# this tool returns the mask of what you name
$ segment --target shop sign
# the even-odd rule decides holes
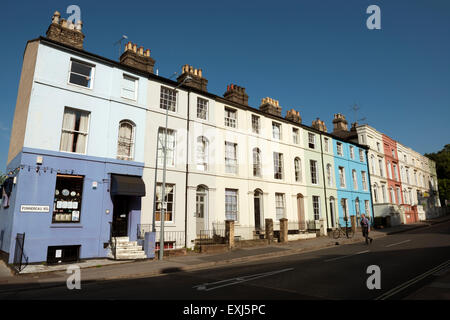
[[[21,205],[20,211],[23,212],[49,212],[49,206],[30,205]]]

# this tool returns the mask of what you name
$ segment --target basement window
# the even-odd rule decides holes
[[[47,256],[47,263],[50,264],[54,264],[66,262],[75,262],[79,260],[80,247],[82,246],[78,245],[71,245],[69,246],[50,246],[48,247]]]

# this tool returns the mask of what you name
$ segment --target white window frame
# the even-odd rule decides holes
[[[233,220],[237,222],[238,221],[239,207],[239,193],[238,189],[234,189],[226,188],[225,191],[225,216],[226,220],[230,220],[229,219]],[[233,207],[233,202],[229,203],[227,200],[231,198],[229,197],[235,197],[236,201],[235,202],[235,211]],[[227,210],[231,205],[231,211],[227,211]]]
[[[337,142],[336,144],[337,150],[337,155],[339,156],[343,156],[343,146],[341,142]]]
[[[225,172],[229,174],[238,174],[238,147],[237,143],[236,143],[225,141],[225,168]],[[229,154],[227,152],[227,146],[232,146],[234,151],[234,158],[228,158]]]
[[[227,127],[233,128],[237,128],[238,126],[237,119],[237,115],[238,111],[235,109],[229,107],[225,107],[224,110],[224,125]],[[234,115],[234,119],[232,116],[230,115]]]
[[[297,156],[294,160],[294,165],[295,177],[295,181],[297,182],[301,182],[302,180],[301,159],[298,157]]]
[[[261,117],[254,114],[252,114],[251,117],[252,132],[259,135],[261,132]],[[256,127],[255,125],[256,123]],[[255,120],[257,121],[254,121]]]
[[[354,190],[358,190],[357,174],[356,170],[354,168],[352,171],[353,187]]]
[[[285,198],[285,194],[283,193],[275,193],[276,216],[276,220],[281,220],[279,219],[285,218],[286,211]]]
[[[163,107],[163,101],[167,101],[167,105],[165,105],[168,109],[169,112],[177,113],[177,110],[178,92],[174,89],[164,86],[160,86],[160,109],[165,110],[167,109]],[[173,105],[174,110],[173,110],[169,108],[171,100],[172,96],[173,97],[174,107]]]
[[[208,121],[209,119],[209,100],[205,99],[201,97],[197,97],[197,107],[196,114],[197,118],[203,120]],[[205,118],[199,117],[199,109],[203,108],[201,107],[206,107]]]
[[[284,168],[283,163],[284,159],[283,158],[283,154],[278,152],[273,152],[274,170],[274,179],[279,180],[283,180],[284,176]],[[278,174],[279,176],[279,177],[277,176]]]
[[[131,161],[134,159],[135,151],[135,145],[136,133],[135,135],[136,129],[136,125],[130,120],[121,120],[119,123],[118,141],[117,146],[117,158],[119,159]],[[130,125],[131,125],[132,129],[131,135],[131,140],[130,144],[131,144],[130,152],[130,156],[123,155],[119,154],[119,144],[121,143],[120,138],[120,129],[123,123],[124,124],[126,123]]]
[[[342,188],[346,188],[345,170],[345,167],[339,166],[338,169],[340,181],[340,187]]]
[[[316,145],[316,135],[310,132],[308,132],[308,147],[312,149],[315,149]]]
[[[68,75],[67,84],[79,87],[80,88],[88,89],[92,90],[93,89],[95,74],[95,70],[96,66],[94,64],[84,61],[72,58],[70,60],[69,70]],[[73,62],[80,63],[78,64],[83,64],[87,66],[91,67],[90,84],[90,86],[88,87],[84,86],[74,83],[70,82],[70,77],[72,73],[72,64]],[[80,75],[82,74],[78,74],[76,75]]]
[[[293,143],[296,144],[300,144],[300,130],[297,128],[293,127],[292,130]]]
[[[66,106],[64,109],[63,118],[63,122],[61,128],[60,145],[59,150],[60,152],[64,152],[76,154],[80,154],[84,155],[87,153],[87,149],[89,140],[90,124],[91,117],[91,113],[92,112],[79,109],[72,108]],[[68,109],[80,112],[87,113],[88,115],[87,126],[87,130],[86,132],[78,131],[71,129],[67,129],[63,127],[64,125],[64,118],[65,110],[66,110]],[[75,133],[85,135],[86,139],[85,143],[84,150],[82,153],[69,151],[61,150],[61,145],[62,133],[63,131],[71,133]],[[73,144],[72,147],[73,149]]]
[[[125,78],[129,78],[129,80],[133,80],[134,82],[134,98],[130,99],[129,97],[124,96],[124,90],[130,91],[131,90],[124,89],[123,82],[122,83],[121,81],[121,97],[128,100],[137,101],[138,91],[138,87],[139,79],[128,74],[124,73],[122,75],[122,81],[124,80]]]
[[[316,185],[320,184],[319,183],[318,168],[318,164],[316,160],[310,160],[310,170],[311,180],[311,184]],[[315,179],[315,183],[314,181]]]
[[[321,214],[321,209],[320,196],[313,195],[312,198],[312,203],[313,213],[314,219],[315,221],[320,220]],[[317,209],[317,218],[316,215],[316,207]]]
[[[276,122],[272,122],[272,138],[276,140],[282,140],[282,126],[281,124]],[[278,132],[279,134],[277,138],[275,135],[275,128],[278,128]]]
[[[209,142],[207,138],[203,136],[199,136],[198,138],[197,136],[196,147],[196,166],[197,170],[206,172],[209,168]]]
[[[161,162],[158,162],[158,167],[163,167],[163,165],[164,151],[163,153],[165,134],[164,135],[165,129],[165,127],[159,127],[157,133],[157,139],[159,139],[160,133],[161,131],[161,138],[159,142],[158,153],[157,161],[160,161],[161,158]],[[166,157],[166,165],[170,167],[175,167],[176,159],[175,155],[176,151],[177,143],[177,131],[173,129],[168,128],[167,131],[170,135],[171,131],[173,134],[173,143],[172,154],[172,158]],[[169,139],[167,139],[168,144],[168,148],[170,151],[169,144]],[[161,151],[161,157],[159,156]]]

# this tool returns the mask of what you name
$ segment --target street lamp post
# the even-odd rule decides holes
[[[168,114],[169,108],[167,105],[165,116],[165,129],[164,144],[162,144],[163,148],[164,157],[163,164],[163,178],[161,194],[161,201],[160,224],[160,241],[159,260],[163,260],[164,248],[164,227],[165,215],[167,207],[167,203],[165,200],[166,178],[166,170],[167,148],[168,124]],[[182,85],[187,81],[190,81],[192,78],[188,76],[173,89],[176,96],[176,89]],[[155,169],[155,176],[157,175],[157,171]],[[158,162],[158,156],[156,160]],[[156,207],[153,209],[156,210]],[[159,135],[158,138],[159,140]],[[154,223],[155,225],[155,220]]]

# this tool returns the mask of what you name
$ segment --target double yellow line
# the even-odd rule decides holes
[[[448,260],[443,263],[418,276],[392,289],[388,291],[374,299],[375,300],[385,300],[404,290],[414,284],[433,274],[450,267],[450,260]]]

